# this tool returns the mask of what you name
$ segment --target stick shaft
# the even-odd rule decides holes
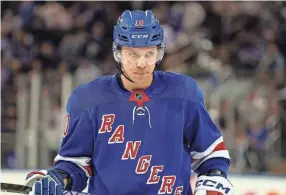
[[[7,183],[5,183],[1,182],[1,191],[6,192],[18,193],[23,194],[28,194],[32,189],[30,187],[22,185]]]
[[[32,188],[28,187],[28,186],[16,184],[6,183],[1,182],[1,191],[4,192],[8,192],[22,194],[29,194],[30,191],[32,191]],[[95,195],[93,194],[81,192],[68,191],[64,191],[63,194],[66,195]]]

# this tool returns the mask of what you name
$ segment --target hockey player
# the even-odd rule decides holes
[[[150,10],[144,11],[132,11],[126,10],[119,18],[114,28],[113,39],[114,37],[113,49],[114,57],[118,64],[119,74],[101,77],[80,86],[73,91],[69,98],[67,105],[67,123],[59,152],[55,158],[53,167],[46,171],[31,172],[27,177],[26,183],[39,193],[44,195],[57,193],[61,195],[61,190],[55,190],[55,185],[59,189],[78,191],[85,189],[88,180],[88,192],[98,195],[151,195],[160,194],[191,195],[193,190],[196,195],[214,195],[219,194],[228,195],[232,193],[233,187],[227,179],[227,175],[230,159],[221,134],[209,115],[205,107],[203,93],[194,79],[185,75],[155,71],[156,65],[161,61],[164,54],[163,30],[157,19]],[[196,186],[192,191],[190,184],[191,170],[199,174]]]

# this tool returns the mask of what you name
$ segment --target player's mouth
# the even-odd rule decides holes
[[[132,72],[134,73],[132,74],[139,75],[147,75],[148,73],[143,72],[145,73]]]

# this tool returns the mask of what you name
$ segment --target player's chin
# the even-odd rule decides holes
[[[134,81],[135,80],[141,81],[142,80],[143,81],[147,79],[145,78],[148,78],[152,75],[148,73],[143,73],[145,74],[133,74]]]

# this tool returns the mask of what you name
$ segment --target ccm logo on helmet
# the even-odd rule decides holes
[[[225,187],[220,183],[219,182],[207,179],[205,180],[199,180],[196,185],[196,187],[203,185],[204,186],[210,187],[214,187],[218,190],[223,189],[221,190],[225,190],[224,191],[227,195],[230,190],[230,188],[226,187]]]
[[[144,38],[148,38],[149,35],[147,34],[143,35],[145,34],[141,35],[143,34],[139,35],[132,35],[132,38],[139,38],[137,39]]]

